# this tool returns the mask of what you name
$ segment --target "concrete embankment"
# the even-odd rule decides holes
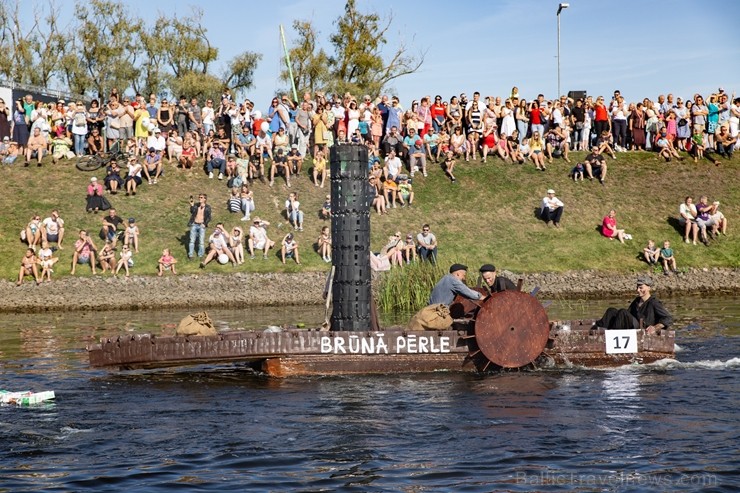
[[[310,305],[323,303],[322,292],[325,281],[325,272],[309,272],[294,274],[283,273],[218,275],[214,274],[170,276],[161,278],[144,276],[127,279],[98,276],[94,277],[67,277],[37,286],[30,281],[17,288],[13,282],[0,281],[0,312],[70,311],[78,310],[155,309],[175,308]],[[616,295],[634,294],[636,274],[619,274],[589,271],[574,271],[561,273],[538,273],[523,275],[507,272],[502,272],[515,282],[520,276],[525,280],[524,289],[529,291],[536,286],[541,287],[539,298],[599,298]],[[660,297],[688,294],[735,294],[740,292],[740,269],[692,269],[677,276],[653,275],[656,282],[654,292]],[[473,281],[476,273],[471,273],[468,281]]]

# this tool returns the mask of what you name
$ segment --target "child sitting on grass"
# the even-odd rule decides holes
[[[452,183],[456,182],[456,179],[453,173],[454,168],[456,163],[453,151],[449,150],[446,154],[445,160],[443,164],[444,170],[450,179]]]
[[[331,262],[331,256],[332,242],[328,226],[323,226],[320,231],[320,235],[317,240],[318,252],[322,255],[322,259],[326,262]]]
[[[125,276],[127,279],[130,275],[129,269],[133,264],[132,253],[129,247],[124,245],[120,254],[120,259],[117,265],[114,275],[118,275],[119,271],[123,268],[125,269]]]
[[[584,179],[584,164],[580,162],[573,167],[573,168],[571,172],[572,178],[574,182],[581,181],[585,180]]]
[[[670,241],[664,241],[663,247],[660,251],[660,256],[664,270],[664,275],[668,276],[671,271],[677,273],[676,261],[673,250],[670,246]]]
[[[647,246],[643,250],[643,254],[646,261],[650,266],[657,264],[660,258],[660,250],[655,246],[655,242],[653,240],[649,240]]]
[[[162,276],[166,270],[170,270],[173,275],[177,275],[175,265],[177,261],[171,254],[170,249],[164,249],[160,258],[158,262],[158,276]]]
[[[40,277],[42,282],[46,276],[47,281],[51,281],[51,275],[53,272],[53,267],[55,263],[60,259],[53,257],[53,251],[49,246],[47,241],[42,241],[42,247],[39,252],[39,263],[42,269]]]

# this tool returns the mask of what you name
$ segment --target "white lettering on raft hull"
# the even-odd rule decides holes
[[[397,336],[394,340],[395,344],[389,344],[386,340],[384,333],[370,336],[351,335],[347,336],[321,336],[320,349],[321,354],[358,354],[362,355],[379,354],[442,354],[451,352],[450,336],[442,336],[419,335],[413,334]]]

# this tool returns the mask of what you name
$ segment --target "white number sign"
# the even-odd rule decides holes
[[[637,340],[637,330],[618,330],[605,330],[606,354],[638,353]]]

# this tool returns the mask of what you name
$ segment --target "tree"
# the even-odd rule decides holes
[[[415,72],[423,64],[425,53],[414,56],[409,55],[405,45],[402,41],[395,49],[389,60],[383,57],[383,47],[387,44],[386,35],[392,23],[393,18],[391,14],[384,20],[375,13],[363,14],[357,10],[355,0],[348,0],[345,6],[345,13],[335,21],[338,30],[329,38],[335,50],[333,56],[329,59],[333,88],[340,93],[348,91],[354,94],[366,93],[376,95],[380,93],[384,86],[393,79]]]
[[[328,86],[330,80],[329,67],[329,57],[322,48],[318,48],[318,33],[310,21],[304,21],[294,20],[292,28],[296,33],[297,42],[289,50],[289,54],[293,76],[293,82],[299,94],[306,92],[314,93],[319,90],[325,90]],[[287,68],[282,70],[280,77],[283,81],[290,83],[290,73]]]

